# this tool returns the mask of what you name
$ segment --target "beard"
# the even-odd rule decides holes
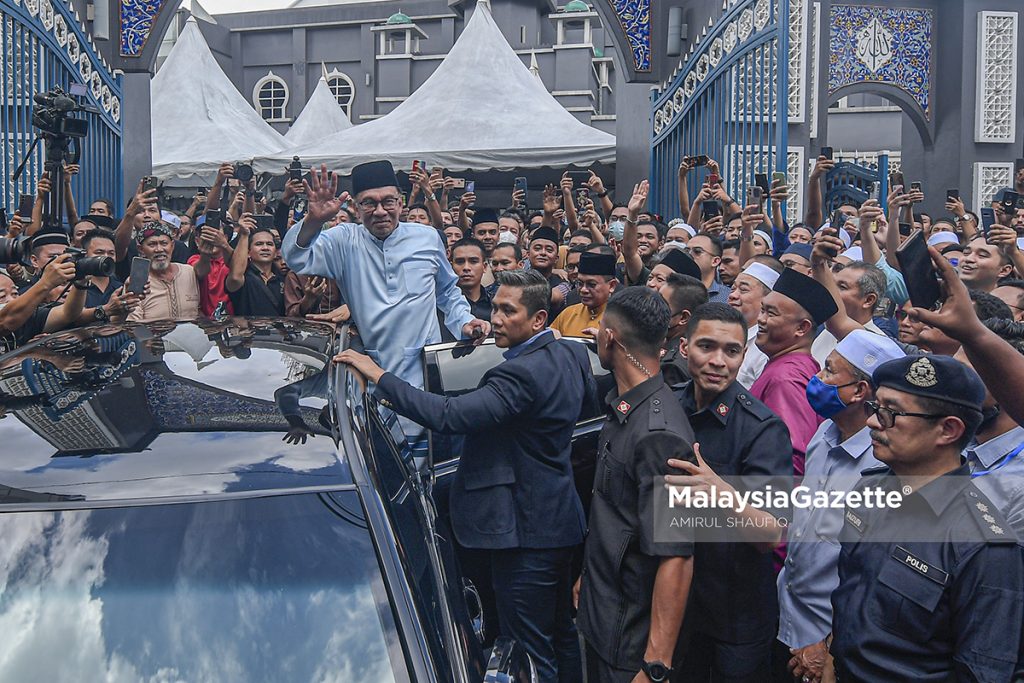
[[[170,260],[152,260],[150,266],[153,271],[161,272],[166,271],[170,264]]]

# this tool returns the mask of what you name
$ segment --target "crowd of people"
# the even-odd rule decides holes
[[[1024,166],[978,217],[950,190],[941,217],[921,212],[923,188],[894,175],[888,195],[826,209],[821,184],[835,162],[820,155],[803,191],[804,220],[790,225],[783,204],[794,193],[783,173],[757,180],[743,199],[731,195],[713,158],[684,157],[678,174],[679,217],[658,216],[649,209],[646,179],[615,198],[597,173],[566,172],[531,211],[522,187],[510,191],[508,207],[485,207],[440,169],[409,170],[409,192],[386,160],[358,166],[346,193],[326,167],[290,179],[272,201],[237,164],[224,163],[210,188],[181,213],[164,208],[152,178],[144,178],[120,218],[111,202],[96,198],[80,216],[69,184],[63,193],[68,225],[51,225],[43,214],[53,186],[42,177],[32,214],[9,219],[8,238],[31,237],[26,258],[0,269],[0,351],[9,351],[42,334],[92,323],[224,316],[294,316],[355,325],[365,353],[346,351],[336,359],[367,379],[382,406],[399,414],[411,454],[425,448],[426,429],[468,435],[452,493],[451,524],[460,546],[489,554],[500,631],[524,643],[544,681],[697,681],[1024,681],[1024,426],[1024,356]],[[801,484],[816,493],[877,487],[901,492],[904,504],[886,509],[730,507],[724,517],[743,533],[722,541],[667,537],[654,522],[667,490],[736,491],[738,476]],[[421,349],[439,340],[485,340],[505,349],[505,362],[486,374],[478,390],[454,399],[424,393]],[[581,492],[571,464],[571,431],[588,404],[606,411],[591,486]],[[600,396],[583,347],[562,337],[586,338],[614,381]],[[83,276],[75,264],[80,256],[112,259],[112,273]],[[708,182],[691,189],[693,171],[706,164]]]

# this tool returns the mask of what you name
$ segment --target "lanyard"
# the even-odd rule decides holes
[[[1022,443],[1008,454],[996,465],[986,470],[978,471],[971,473],[971,479],[987,475],[988,474],[1003,467],[1021,453],[1024,449],[1024,443]]]

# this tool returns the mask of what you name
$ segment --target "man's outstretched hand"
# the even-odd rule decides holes
[[[334,362],[344,364],[370,382],[377,383],[386,371],[381,368],[368,356],[349,349],[342,352],[334,357]]]
[[[979,319],[969,295],[968,288],[960,279],[952,265],[932,246],[927,249],[934,264],[942,279],[947,297],[938,311],[931,311],[916,307],[911,309],[909,314],[912,319],[938,329],[950,337],[962,343],[967,343],[984,333],[986,329]]]
[[[474,345],[480,345],[491,332],[491,327],[490,322],[478,319],[474,319],[462,327],[463,338],[469,338],[474,340]]]
[[[338,176],[332,171],[328,171],[326,165],[322,165],[320,171],[312,168],[309,181],[303,181],[304,190],[308,198],[306,218],[309,223],[320,225],[335,217],[341,209],[342,205],[349,199],[349,194],[344,191],[340,197],[336,196],[338,188]]]

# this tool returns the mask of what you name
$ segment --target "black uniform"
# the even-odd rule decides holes
[[[778,606],[772,553],[761,552],[750,543],[697,543],[692,596],[686,617],[688,648],[685,659],[673,677],[674,681],[763,681],[769,679],[770,655],[778,618]],[[770,482],[775,489],[788,489],[792,484],[792,451],[789,433],[783,421],[761,402],[749,394],[738,382],[734,382],[704,409],[697,411],[693,382],[675,388],[675,395],[690,421],[703,458],[718,475],[759,477],[758,485]],[[772,510],[777,514],[787,515],[788,510]],[[761,476],[773,479],[760,481]]]
[[[275,271],[268,280],[264,280],[260,270],[254,265],[250,263],[245,272],[243,285],[236,291],[228,293],[236,315],[245,316],[279,316],[284,315],[284,277]]]
[[[1024,550],[998,510],[970,480],[966,464],[904,497],[900,508],[847,509],[839,565],[840,586],[833,592],[833,639],[831,645],[838,679],[843,682],[912,680],[921,683],[953,681],[1024,681]],[[867,471],[859,486],[894,490],[899,484],[888,467]],[[922,537],[922,530],[928,530],[929,542],[906,540]]]
[[[649,633],[653,584],[662,558],[693,555],[692,542],[656,542],[654,524],[654,502],[662,500],[664,474],[677,473],[666,466],[669,457],[693,461],[693,433],[682,410],[659,373],[619,397],[614,389],[606,398],[609,413],[599,438],[597,467],[584,556],[577,624],[587,643],[589,682],[630,681],[641,669]]]
[[[688,360],[680,351],[680,344],[682,337],[675,337],[663,346],[664,353],[660,360],[661,371],[667,384],[672,387],[679,385],[691,379],[688,367]]]

